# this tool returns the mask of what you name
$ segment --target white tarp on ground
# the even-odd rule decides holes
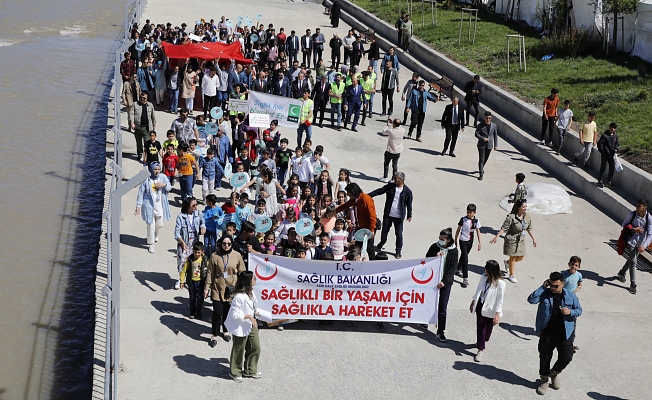
[[[571,214],[572,201],[569,195],[561,186],[543,183],[534,183],[526,186],[528,195],[526,196],[528,207],[527,212],[533,214],[549,215],[556,214]],[[511,211],[513,204],[508,203],[509,196],[500,201],[500,207],[507,211]]]
[[[639,2],[637,7],[636,22],[634,30],[635,32],[635,39],[632,54],[650,62],[652,62],[652,0],[645,0],[640,2]]]

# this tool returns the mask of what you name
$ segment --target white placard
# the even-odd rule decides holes
[[[249,126],[253,127],[257,127],[268,128],[270,125],[270,118],[269,114],[258,114],[250,113],[249,116]]]
[[[241,112],[244,113],[248,113],[249,111],[249,100],[233,99],[229,99],[228,107],[230,111],[235,111],[239,113]]]

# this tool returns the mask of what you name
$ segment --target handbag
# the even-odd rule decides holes
[[[620,172],[624,169],[616,153],[613,157],[614,161],[614,169],[616,172]]]

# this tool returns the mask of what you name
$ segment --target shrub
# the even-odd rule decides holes
[[[601,44],[593,30],[589,31],[582,29],[576,30],[569,32],[557,33],[543,38],[536,47],[531,50],[536,57],[541,57],[549,54],[553,54],[557,57],[568,57],[573,58],[581,56],[594,54],[601,51]]]

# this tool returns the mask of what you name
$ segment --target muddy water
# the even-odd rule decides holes
[[[0,269],[0,399],[90,398],[93,357],[94,273],[97,258],[103,198],[106,110],[116,40],[121,32],[124,2],[113,0],[3,0],[0,4],[0,159],[3,173],[0,182]]]

